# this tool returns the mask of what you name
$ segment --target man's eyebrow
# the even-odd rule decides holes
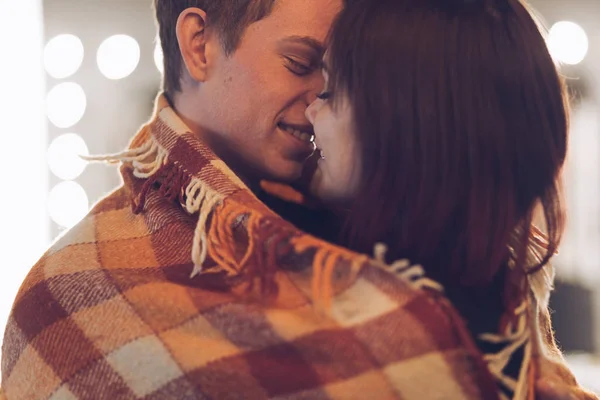
[[[286,43],[293,43],[302,44],[312,48],[320,55],[324,54],[325,48],[323,43],[312,37],[308,36],[289,36],[281,40],[281,42]]]

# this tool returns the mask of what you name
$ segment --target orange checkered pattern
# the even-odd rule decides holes
[[[151,136],[168,152],[168,159],[154,181],[133,176],[134,164],[125,162],[122,169],[124,185],[96,205],[85,219],[59,239],[31,270],[16,299],[5,334],[2,364],[2,400],[158,399],[497,399],[497,388],[461,319],[443,296],[435,291],[420,290],[374,261],[307,236],[271,212],[232,176],[211,152],[174,121],[164,100],[157,110],[157,116],[131,144],[138,145]],[[263,224],[252,233],[259,240],[252,245],[252,236],[236,241],[229,258],[239,260],[237,253],[251,255],[236,274],[223,268],[210,250],[201,274],[190,278],[194,265],[192,252],[198,215],[187,213],[181,204],[191,178],[197,178],[224,197],[210,216],[208,246],[218,246],[220,225],[230,220],[226,210],[242,209],[241,220],[260,219]],[[182,184],[176,194],[160,187],[174,182]],[[263,294],[267,279],[255,271],[265,273],[276,289]],[[336,251],[344,255],[328,263]]]

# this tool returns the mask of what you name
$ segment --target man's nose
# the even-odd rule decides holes
[[[311,77],[310,82],[310,88],[308,92],[308,99],[307,97],[308,104],[314,103],[315,100],[317,100],[317,95],[322,92],[324,88],[325,82],[324,78],[322,74],[319,69],[319,71],[315,71]]]

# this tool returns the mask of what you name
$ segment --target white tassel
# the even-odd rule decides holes
[[[387,245],[386,245],[382,243],[376,243],[374,247],[374,256],[375,260],[381,263],[385,263],[385,256],[388,250]]]
[[[207,221],[210,214],[222,199],[221,195],[211,189],[199,179],[194,178],[186,188],[182,188],[186,196],[186,202],[183,206],[187,213],[192,214],[199,212],[199,219],[195,229],[191,256],[194,267],[190,277],[192,278],[203,272],[203,265],[207,257],[208,250]],[[158,172],[160,168],[169,162],[167,150],[160,146],[152,137],[138,148],[128,150],[118,154],[84,157],[83,158],[91,162],[107,162],[112,163],[127,162],[132,164],[134,176],[140,179],[148,179]]]
[[[141,147],[128,150],[120,153],[104,155],[90,156],[79,156],[83,159],[90,162],[107,162],[111,163],[120,162],[131,162],[137,160],[142,160],[149,157],[156,152],[158,144],[152,139],[145,142]]]
[[[507,326],[503,335],[495,334],[483,334],[479,336],[480,340],[495,344],[507,343],[507,346],[496,354],[487,354],[483,356],[487,364],[491,374],[495,377],[498,382],[513,392],[513,399],[518,400],[525,399],[527,394],[527,371],[529,367],[531,356],[531,348],[530,333],[527,322],[528,318],[528,305],[525,300],[514,312],[518,318],[518,322],[515,328],[511,323]],[[514,353],[524,345],[524,357],[517,381],[503,372],[510,361]]]
[[[151,177],[163,166],[168,163],[168,152],[163,148],[152,138],[144,143],[141,147],[110,155],[86,156],[81,158],[90,162],[101,162],[116,163],[120,162],[127,163],[131,163],[133,168],[133,175],[140,179],[146,179]]]
[[[423,289],[425,288],[440,292],[443,292],[444,289],[442,285],[435,281],[426,277],[424,268],[420,265],[411,265],[409,259],[401,259],[396,261],[390,265],[387,265],[385,261],[385,256],[388,250],[388,246],[382,243],[377,243],[374,248],[374,259],[378,264],[401,278],[411,285],[414,289]]]
[[[186,203],[186,210],[191,214],[198,211],[200,212],[198,222],[195,230],[192,249],[192,260],[195,265],[190,277],[193,278],[203,272],[203,265],[206,259],[208,249],[207,226],[207,221],[209,216],[217,205],[222,201],[222,196],[211,190],[207,189],[205,185],[199,186],[197,181],[193,181],[186,190],[186,193],[196,194],[196,197],[192,198],[188,197]]]
[[[189,214],[193,214],[200,211],[203,203],[208,195],[208,187],[199,180],[195,179],[188,186],[185,191],[186,195],[186,204],[184,205],[186,210]]]
[[[526,400],[528,396],[528,372],[531,361],[532,355],[532,351],[531,342],[528,342],[525,346],[524,353],[524,357],[519,375],[517,386],[514,396],[514,400]]]
[[[155,159],[150,162],[144,162],[137,160],[133,161],[131,165],[135,168],[133,172],[134,176],[140,179],[146,179],[153,176],[163,165],[167,164],[168,160],[167,151],[161,148],[158,148]]]

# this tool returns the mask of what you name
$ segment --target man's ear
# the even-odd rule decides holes
[[[204,82],[207,78],[207,64],[206,48],[208,37],[206,32],[207,20],[206,12],[198,8],[192,8],[185,9],[179,16],[176,27],[176,33],[180,50],[184,64],[191,78],[197,82]]]

